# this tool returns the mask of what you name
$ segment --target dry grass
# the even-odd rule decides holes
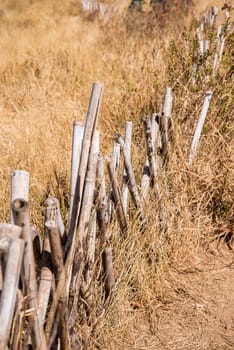
[[[204,303],[205,298],[216,297],[215,292],[206,295],[204,291],[210,280],[210,290],[214,282],[204,270],[202,276],[195,275],[196,284],[193,289],[191,274],[203,269],[207,264],[213,272],[213,259],[203,253],[209,250],[209,238],[213,232],[222,235],[222,228],[233,226],[233,158],[233,67],[231,61],[233,34],[227,39],[223,63],[218,76],[208,83],[204,79],[202,70],[196,88],[192,87],[189,79],[191,58],[185,54],[182,31],[187,31],[188,19],[181,17],[178,25],[176,16],[168,14],[159,19],[156,13],[128,14],[105,24],[97,19],[89,20],[84,18],[75,2],[49,1],[19,1],[7,0],[1,2],[0,9],[0,74],[1,93],[0,98],[1,125],[0,130],[1,164],[0,197],[2,208],[0,215],[1,222],[8,220],[9,206],[10,171],[22,168],[30,172],[31,180],[30,195],[33,221],[41,228],[43,202],[47,193],[54,193],[62,200],[65,209],[67,205],[70,163],[72,120],[84,120],[92,81],[103,81],[105,90],[99,125],[101,131],[104,153],[110,152],[114,132],[122,132],[125,120],[132,120],[134,124],[133,162],[139,179],[144,160],[144,140],[141,119],[143,114],[160,110],[165,85],[169,83],[174,90],[174,139],[171,149],[171,157],[168,169],[160,174],[161,201],[152,193],[147,205],[148,225],[143,234],[139,228],[139,222],[134,218],[125,243],[119,241],[117,227],[113,229],[114,260],[117,282],[112,302],[102,314],[97,306],[93,313],[98,317],[98,322],[78,330],[86,333],[88,347],[107,349],[230,349],[222,345],[220,338],[212,338],[212,322],[216,322],[216,308]],[[212,89],[214,93],[197,158],[193,166],[188,169],[187,160],[193,132],[206,88]],[[225,279],[219,286],[226,292]],[[222,297],[217,295],[217,299],[222,303]],[[228,275],[230,283],[234,280]]]

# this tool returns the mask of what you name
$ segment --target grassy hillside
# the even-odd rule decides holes
[[[55,195],[60,199],[65,220],[68,203],[72,124],[73,120],[84,120],[93,81],[103,81],[105,89],[99,123],[103,153],[111,153],[114,133],[123,132],[125,121],[133,121],[133,165],[139,182],[145,159],[144,136],[142,118],[144,114],[160,111],[165,86],[171,86],[174,94],[173,109],[174,132],[168,168],[159,174],[159,183],[162,195],[160,201],[153,192],[146,204],[148,225],[143,235],[136,220],[132,220],[125,242],[119,242],[117,226],[113,228],[113,252],[117,281],[111,302],[104,310],[99,310],[102,294],[97,295],[94,311],[96,323],[84,323],[78,330],[86,340],[86,348],[122,349],[232,349],[226,344],[202,330],[214,323],[222,323],[222,318],[217,319],[214,308],[202,313],[194,305],[201,305],[203,296],[198,287],[190,288],[193,282],[190,273],[213,264],[212,256],[217,253],[216,247],[211,242],[215,236],[228,252],[232,248],[233,228],[233,62],[233,30],[227,34],[223,58],[218,73],[210,79],[205,79],[208,73],[211,77],[210,65],[200,61],[195,85],[192,81],[192,61],[196,24],[194,13],[198,16],[199,6],[185,11],[173,5],[166,14],[160,6],[154,11],[124,12],[107,23],[99,18],[88,18],[83,15],[79,4],[73,1],[18,1],[6,0],[0,3],[0,82],[1,86],[0,103],[1,122],[0,131],[0,151],[1,165],[0,198],[1,202],[0,221],[7,221],[9,216],[10,171],[23,168],[31,173],[30,196],[32,222],[42,229],[44,200],[49,193]],[[197,156],[193,165],[189,167],[187,163],[192,137],[206,90],[213,90],[213,95]],[[210,62],[214,52],[215,32],[209,32],[212,46],[205,60]],[[200,277],[195,276],[196,286],[200,286]]]

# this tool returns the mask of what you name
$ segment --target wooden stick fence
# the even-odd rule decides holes
[[[159,195],[159,174],[169,162],[170,146],[173,131],[172,112],[173,95],[170,87],[166,88],[161,112],[142,118],[145,132],[145,161],[140,187],[137,183],[131,158],[132,122],[127,122],[125,128],[125,137],[116,134],[112,157],[100,155],[99,142],[100,137],[97,127],[103,89],[102,84],[94,82],[85,123],[74,122],[73,127],[70,190],[70,207],[68,213],[68,227],[64,227],[58,199],[49,197],[45,203],[45,211],[44,232],[40,235],[30,226],[29,201],[29,174],[21,170],[13,171],[11,178],[11,195],[10,224],[0,224],[0,286],[1,290],[0,309],[0,350],[11,349],[20,349],[27,344],[31,344],[33,349],[79,349],[82,341],[78,336],[76,328],[78,309],[88,319],[92,309],[97,273],[95,266],[98,256],[102,256],[102,274],[106,300],[113,294],[115,283],[114,263],[112,256],[112,232],[117,220],[120,230],[120,239],[124,239],[128,233],[129,219],[133,210],[145,222],[145,202],[150,190]],[[189,165],[193,164],[198,148],[199,141],[213,92],[207,91],[192,142],[189,158]],[[217,9],[213,8],[210,14],[205,16],[197,33],[198,41],[205,39],[205,31],[210,26],[215,26]],[[213,70],[217,70],[224,43],[221,27],[217,33],[217,55]],[[199,46],[201,56],[209,48],[207,43],[204,51],[204,41]],[[105,166],[107,167],[108,181],[105,176]],[[132,197],[128,199],[128,191]],[[204,38],[199,35],[203,32]],[[120,175],[119,168],[123,170]],[[108,194],[106,188],[110,189]]]

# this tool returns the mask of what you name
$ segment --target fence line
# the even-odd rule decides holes
[[[68,227],[65,228],[60,211],[58,199],[49,197],[45,203],[45,217],[43,238],[41,244],[37,231],[31,227],[29,215],[29,173],[16,169],[11,176],[11,224],[0,224],[0,257],[4,256],[7,264],[0,264],[0,285],[2,290],[0,302],[0,349],[20,348],[23,340],[32,343],[33,349],[59,348],[64,349],[77,348],[80,341],[75,330],[77,319],[77,307],[83,303],[85,306],[83,311],[87,318],[92,309],[95,286],[95,254],[101,254],[103,267],[102,273],[106,301],[115,287],[115,276],[111,242],[113,225],[116,217],[120,230],[120,238],[124,239],[128,233],[130,213],[138,214],[139,222],[146,223],[145,202],[150,190],[159,195],[158,173],[166,168],[170,159],[170,143],[173,131],[172,107],[173,96],[171,87],[166,88],[161,112],[143,117],[145,137],[146,158],[142,175],[140,189],[137,183],[131,158],[132,122],[127,122],[125,126],[125,137],[116,134],[112,156],[105,156],[100,153],[100,135],[97,127],[103,89],[102,83],[93,83],[85,125],[77,121],[73,125],[70,191],[70,202]],[[198,145],[212,95],[212,91],[207,91],[192,141],[188,163],[192,166],[198,149]],[[197,36],[199,43],[198,52],[202,57],[209,48],[206,36],[207,29],[215,27],[217,10],[214,6],[202,19]],[[225,40],[223,29],[219,26],[217,34],[213,71],[217,71],[221,60]],[[105,176],[105,166],[107,167],[110,186],[109,197],[106,189],[108,183]],[[96,252],[97,234],[100,238],[100,252]],[[123,163],[123,172],[118,176],[119,165]],[[193,72],[192,84],[197,83]],[[29,317],[29,322],[25,323],[25,316]],[[135,207],[130,209],[130,203],[134,203]],[[129,191],[132,201],[128,197]]]

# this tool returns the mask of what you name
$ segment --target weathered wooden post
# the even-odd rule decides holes
[[[7,261],[6,268],[4,276],[4,283],[1,295],[0,304],[0,349],[4,350],[7,348],[13,317],[15,307],[16,297],[17,292],[21,268],[24,249],[24,240],[17,238],[11,240],[7,256]]]
[[[212,95],[212,93],[211,91],[207,91],[205,95],[205,97],[201,112],[199,118],[194,134],[191,147],[189,158],[189,164],[190,166],[193,162],[194,158],[195,157],[201,133],[205,120],[207,114],[211,99]]]
[[[128,177],[125,168],[123,170],[123,178],[122,195],[122,199],[123,207],[125,214],[126,215],[127,215],[128,207]],[[126,122],[125,127],[125,140],[124,138],[125,148],[129,159],[131,159],[131,149],[132,131],[132,122]]]

